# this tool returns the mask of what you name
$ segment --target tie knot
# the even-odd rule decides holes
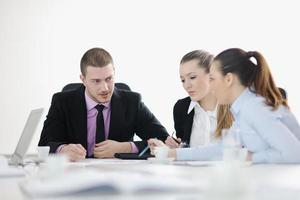
[[[96,105],[95,108],[99,111],[97,112],[102,112],[105,106],[101,104]]]

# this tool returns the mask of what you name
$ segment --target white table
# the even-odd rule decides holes
[[[102,173],[109,173],[113,172],[120,173],[137,173],[146,176],[161,177],[162,180],[169,177],[175,177],[184,181],[188,181],[197,186],[195,190],[187,192],[181,191],[142,193],[137,194],[131,193],[121,193],[117,194],[113,193],[105,194],[95,191],[88,193],[75,194],[66,196],[52,197],[50,199],[145,199],[151,199],[155,198],[162,199],[219,199],[273,199],[300,199],[300,165],[260,165],[244,166],[236,168],[226,167],[224,173],[224,165],[214,163],[206,162],[202,164],[198,162],[198,166],[184,165],[189,163],[181,163],[173,162],[166,164],[157,164],[146,161],[142,162],[138,161],[125,161],[121,162],[114,160],[88,160],[78,163],[69,163],[66,170],[75,172],[94,169]],[[25,180],[27,177],[11,177],[7,178],[0,178],[0,200],[11,199],[31,199],[20,190],[19,183]],[[42,164],[41,167],[29,166],[24,168],[28,177],[36,172],[44,166]],[[127,183],[130,184],[130,179]]]

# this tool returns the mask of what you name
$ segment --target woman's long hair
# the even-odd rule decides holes
[[[215,132],[215,136],[216,138],[220,138],[222,135],[222,129],[229,129],[231,127],[234,120],[233,116],[230,110],[230,105],[220,105],[218,106],[217,115],[217,126]]]
[[[268,65],[264,57],[260,53],[256,51],[252,51],[246,52],[244,50],[236,48],[232,48],[224,51],[217,55],[214,60],[220,62],[220,69],[223,74],[232,73],[237,75],[242,85],[246,86],[253,92],[265,98],[265,103],[270,106],[275,110],[281,105],[288,107],[287,101],[281,93],[275,83]],[[255,58],[256,64],[252,62],[250,58]]]

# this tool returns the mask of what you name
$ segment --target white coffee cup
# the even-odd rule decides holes
[[[222,135],[223,153],[223,160],[226,161],[238,161],[243,159],[244,153],[241,147],[241,142],[240,133],[239,129],[223,129],[222,131]]]
[[[161,160],[166,160],[168,157],[169,148],[167,146],[164,146],[160,147],[155,147],[154,150],[154,154],[156,159]]]
[[[54,176],[55,177],[59,176],[63,174],[68,161],[66,160],[68,160],[66,156],[62,154],[51,154],[51,155],[47,157],[46,162],[46,172],[48,177]]]
[[[50,148],[49,146],[38,146],[37,148],[38,160],[43,161],[45,161],[47,158],[49,154]]]
[[[246,148],[240,148],[239,150],[239,154],[238,158],[239,156],[239,161],[242,162],[246,162],[247,161],[248,149]]]

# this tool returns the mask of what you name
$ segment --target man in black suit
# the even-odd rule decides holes
[[[142,102],[140,94],[133,92],[119,89],[114,87],[115,82],[114,79],[115,73],[112,56],[106,50],[99,48],[94,48],[87,51],[83,56],[80,63],[81,71],[80,77],[83,83],[81,87],[75,91],[61,92],[54,94],[49,112],[45,121],[38,146],[50,146],[50,153],[62,153],[67,155],[70,160],[74,161],[90,157],[102,158],[113,157],[115,153],[136,153],[144,149],[147,144],[146,140],[150,138],[157,138],[164,141],[168,135],[166,130]],[[133,142],[133,137],[135,133],[144,141]]]

